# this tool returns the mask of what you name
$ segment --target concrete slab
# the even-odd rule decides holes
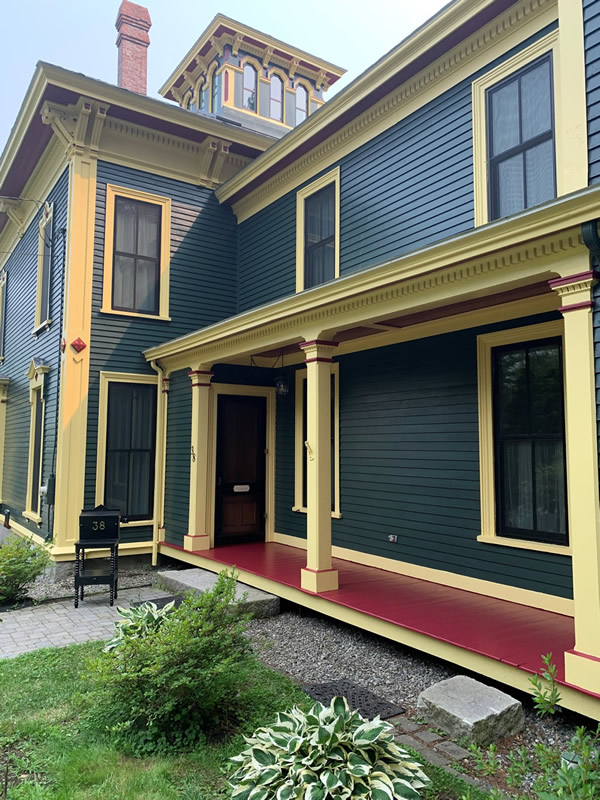
[[[522,729],[524,722],[523,709],[521,703],[505,693],[466,676],[456,676],[433,685],[419,695],[417,707],[429,724],[445,731],[454,738],[464,737],[469,741],[484,746],[516,734]]]
[[[217,580],[217,574],[198,568],[192,568],[181,570],[172,570],[157,572],[154,578],[154,584],[164,590],[176,594],[183,595],[188,591],[200,593],[213,588]],[[256,618],[270,617],[279,614],[280,608],[280,599],[273,595],[238,582],[236,593],[236,600],[247,594],[246,601],[241,605],[245,613],[252,613]]]

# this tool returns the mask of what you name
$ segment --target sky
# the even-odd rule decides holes
[[[138,0],[150,10],[152,24],[148,57],[148,95],[159,97],[158,89],[174,70],[216,13],[220,12],[346,69],[348,73],[325,95],[330,98],[446,4],[446,0],[337,0],[325,4],[320,0],[304,0],[294,9],[293,4],[268,0],[148,0]],[[0,153],[6,143],[38,61],[42,60],[116,84],[117,58],[115,23],[120,0],[0,0],[3,16],[0,32],[0,49],[5,67],[0,80]]]

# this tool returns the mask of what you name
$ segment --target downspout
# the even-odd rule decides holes
[[[158,373],[157,394],[156,443],[155,456],[154,506],[155,510],[153,526],[152,555],[152,567],[157,565],[160,534],[164,526],[164,490],[166,447],[166,432],[168,387],[168,378],[164,370],[158,361],[151,361],[151,367]]]
[[[598,230],[598,220],[594,220],[592,221],[584,222],[581,227],[582,238],[584,243],[588,248],[593,258],[595,258],[598,263],[600,263],[600,236]],[[595,268],[593,264],[591,268]]]

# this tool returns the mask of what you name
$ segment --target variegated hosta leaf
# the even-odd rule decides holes
[[[411,784],[406,781],[400,780],[394,780],[394,796],[403,800],[417,800],[421,796],[417,790],[419,788],[424,788],[424,786],[420,784],[416,786],[411,786]]]

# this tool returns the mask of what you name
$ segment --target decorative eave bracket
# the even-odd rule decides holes
[[[23,236],[25,228],[24,227],[24,218],[22,205],[22,201],[18,199],[6,198],[0,198],[0,212],[6,213],[9,219],[15,226],[17,230],[19,238]]]
[[[46,101],[42,107],[41,116],[43,123],[50,126],[60,142],[64,145],[67,157],[69,161],[75,154],[88,154],[97,157],[100,144],[100,139],[109,106],[105,104],[88,98],[81,97],[75,105],[64,106]]]

